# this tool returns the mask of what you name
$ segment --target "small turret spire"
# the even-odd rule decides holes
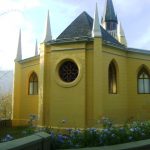
[[[101,30],[99,21],[99,17],[98,12],[97,4],[96,2],[96,7],[94,17],[93,26],[92,33],[92,37],[101,37]]]
[[[15,61],[19,61],[22,60],[22,52],[21,39],[21,30],[20,28],[19,35],[18,46],[17,53]]]
[[[125,35],[121,22],[119,22],[119,26],[117,27],[119,27],[118,32],[119,36],[118,34],[119,40],[119,42],[124,45],[127,46],[127,43]]]
[[[37,41],[36,39],[35,50],[35,56],[39,55],[38,54],[38,48]]]
[[[120,36],[125,36],[123,28],[121,22],[119,23],[120,31]]]
[[[51,28],[50,23],[49,11],[48,9],[47,21],[46,26],[46,30],[44,42],[47,42],[52,40]]]

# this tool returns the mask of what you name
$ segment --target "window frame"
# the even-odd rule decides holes
[[[28,95],[38,95],[38,94],[39,90],[38,92],[39,87],[38,86],[38,77],[36,73],[34,72],[33,71],[29,77],[28,84]],[[32,92],[30,91],[31,87],[32,86]],[[31,85],[31,84],[32,84],[33,85]],[[38,90],[35,90],[36,89]]]
[[[118,94],[118,73],[116,65],[116,64],[113,60],[109,63],[108,70],[108,93],[111,94]],[[114,84],[110,82],[114,82],[114,81],[111,80],[115,80],[115,85],[116,90],[117,91],[113,92],[113,88],[111,84]],[[110,71],[114,73],[115,74],[113,78],[113,74],[110,79]],[[114,78],[115,77],[115,79],[111,79]]]
[[[67,61],[62,62],[59,67],[58,72],[58,74],[61,80],[66,83],[71,83],[75,81],[78,77],[79,73],[79,69],[78,66],[74,61],[70,60],[65,60]],[[64,76],[66,75],[67,77]]]
[[[148,69],[143,66],[138,72],[137,77],[137,93],[140,94],[150,94],[150,76]],[[143,84],[143,86],[144,92],[140,92],[139,89],[139,80],[142,79],[143,82],[144,82],[145,79],[148,79],[149,81],[149,92],[145,92],[145,88],[144,83]],[[140,78],[140,77],[144,72],[148,77],[148,78]]]

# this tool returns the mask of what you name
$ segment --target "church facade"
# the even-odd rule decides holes
[[[65,127],[80,127],[82,128],[94,126],[101,117],[108,117],[118,124],[123,123],[130,118],[134,118],[136,120],[146,120],[150,119],[150,52],[143,50],[131,48],[128,47],[123,29],[117,18],[113,5],[112,0],[106,0],[105,12],[100,25],[97,6],[95,12],[94,19],[85,12],[81,13],[55,40],[52,40],[50,25],[49,13],[47,19],[47,30],[44,42],[40,46],[40,54],[38,55],[36,46],[35,56],[27,59],[22,59],[21,44],[21,32],[20,32],[17,55],[15,62],[14,84],[13,99],[13,125],[23,125],[27,123],[30,114],[34,114],[38,116],[38,125],[45,126],[58,127],[62,121],[65,122]]]

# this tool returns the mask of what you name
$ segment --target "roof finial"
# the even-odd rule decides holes
[[[50,22],[49,11],[48,9],[47,21],[46,26],[46,30],[44,42],[48,42],[48,41],[52,40],[51,29]]]
[[[93,26],[92,33],[92,37],[101,37],[101,30],[99,20],[98,11],[97,4],[96,2],[96,7],[94,17]]]
[[[21,30],[20,28],[19,35],[18,46],[17,53],[15,61],[19,61],[22,60],[22,52],[21,39]]]
[[[38,48],[37,41],[36,39],[35,50],[35,56],[39,55],[38,54]]]

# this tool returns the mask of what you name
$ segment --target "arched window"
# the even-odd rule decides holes
[[[36,73],[34,72],[30,75],[29,82],[29,95],[37,95],[38,93],[38,78]]]
[[[109,88],[109,93],[112,94],[117,94],[117,72],[116,67],[113,61],[109,64],[108,77],[108,82],[109,86],[108,84]]]
[[[139,72],[138,75],[138,93],[144,94],[149,93],[150,93],[150,77],[149,73],[146,68],[143,67]]]

